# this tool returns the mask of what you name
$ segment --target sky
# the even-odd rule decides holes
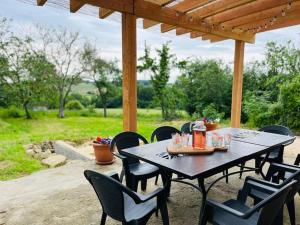
[[[22,0],[0,0],[0,17],[5,17],[13,20],[12,24],[17,29],[21,30],[25,27],[30,27],[36,24],[52,28],[63,27],[73,31],[79,31],[83,37],[93,40],[100,51],[100,55],[107,59],[117,59],[121,61],[122,52],[121,43],[121,22],[120,16],[117,12],[107,19],[103,20],[91,16],[75,13],[75,14],[63,9],[59,9],[47,6],[39,7],[23,3]],[[221,59],[230,66],[232,66],[234,54],[234,41],[230,40],[216,43],[212,43],[198,39],[190,39],[188,35],[176,36],[174,31],[162,34],[159,25],[146,30],[142,29],[142,21],[140,18],[138,21],[137,41],[138,49],[138,56],[142,56],[145,42],[150,45],[152,50],[160,47],[164,43],[171,41],[170,46],[172,53],[176,55],[178,59],[184,59],[190,57],[200,57],[204,59]],[[284,43],[291,39],[296,45],[300,45],[300,25],[288,28],[271,31],[256,35],[256,44],[246,44],[245,55],[245,62],[248,63],[257,60],[263,59],[265,46],[268,41],[275,41],[279,43]],[[147,74],[139,74],[137,79],[149,79]],[[176,75],[172,74],[171,80],[175,79]]]

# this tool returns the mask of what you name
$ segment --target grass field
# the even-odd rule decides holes
[[[25,153],[24,145],[32,143],[41,142],[47,140],[64,140],[79,141],[93,138],[99,135],[104,136],[113,136],[122,130],[122,109],[108,109],[108,118],[104,118],[101,109],[93,113],[85,111],[66,111],[66,118],[62,119],[57,118],[57,111],[39,112],[33,112],[33,119],[29,120],[22,118],[4,118],[0,119],[0,180],[6,180],[15,178],[26,175],[44,168],[39,161],[27,156]],[[166,124],[179,128],[184,122],[189,120],[188,116],[183,112],[179,119],[172,121],[161,121],[161,110],[156,110],[138,109],[138,132],[149,139],[152,132],[155,128],[161,125]]]

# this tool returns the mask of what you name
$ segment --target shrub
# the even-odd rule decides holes
[[[71,100],[73,101],[69,101],[66,105],[66,108],[70,110],[80,110],[84,109],[84,106],[77,100]]]
[[[23,116],[23,114],[22,110],[21,110],[15,106],[10,106],[8,109],[4,110],[2,117],[9,118],[19,118]]]
[[[219,113],[216,108],[216,107],[212,102],[211,104],[205,107],[202,113],[204,117],[208,120],[214,121],[218,119],[220,120],[221,119],[224,117],[224,113]]]

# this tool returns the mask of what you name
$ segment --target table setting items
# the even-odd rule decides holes
[[[211,132],[207,133],[206,131],[206,127],[203,121],[196,121],[193,126],[192,131],[192,135],[184,133],[181,134],[177,133],[172,134],[172,141],[171,146],[167,146],[167,150],[169,154],[186,154],[193,155],[206,154],[210,154],[216,151],[222,151],[226,152],[230,146],[231,138],[231,134],[226,134],[222,135],[215,131],[212,134]],[[191,138],[192,145],[189,145],[189,138]]]

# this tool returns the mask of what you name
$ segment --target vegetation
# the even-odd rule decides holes
[[[83,110],[71,111],[66,110],[64,120],[58,118],[55,110],[40,112],[33,112],[32,115],[34,119],[28,120],[24,118],[2,118],[7,110],[0,110],[0,125],[0,180],[5,180],[14,178],[28,174],[43,168],[39,161],[32,159],[25,154],[23,145],[48,140],[69,140],[79,142],[85,140],[89,140],[97,136],[113,136],[122,130],[122,109],[112,109],[108,111],[107,119],[103,117],[103,110],[99,109],[94,112],[86,112],[88,116],[81,116]],[[161,111],[152,109],[138,109],[138,131],[147,138],[150,138],[151,132],[157,127],[164,124],[169,124],[179,128],[181,124],[188,120],[188,116],[183,112],[181,113],[182,117],[180,120],[164,122],[161,119]]]

